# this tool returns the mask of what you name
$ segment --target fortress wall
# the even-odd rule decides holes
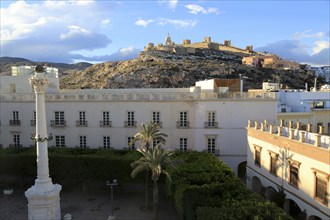
[[[222,45],[219,45],[219,49],[225,51],[233,52],[238,53],[250,54],[248,51],[238,48],[230,46],[230,47]]]

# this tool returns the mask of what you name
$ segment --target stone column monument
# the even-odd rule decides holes
[[[38,64],[35,69],[35,75],[29,79],[30,83],[34,86],[36,101],[36,136],[31,138],[36,142],[37,158],[37,178],[34,185],[24,193],[28,200],[28,220],[61,220],[60,200],[59,196],[62,186],[58,184],[53,184],[51,178],[49,177],[48,154],[48,140],[52,140],[52,136],[47,134],[46,116],[45,107],[45,92],[48,82],[44,75],[44,67]]]

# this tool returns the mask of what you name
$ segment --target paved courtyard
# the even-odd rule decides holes
[[[68,190],[62,189],[60,196],[61,200],[61,210],[62,220],[64,215],[68,213],[71,214],[73,220],[106,220],[110,213],[110,188],[106,187],[104,182],[104,186],[100,184],[97,186],[84,192],[80,189],[72,190]],[[143,184],[129,184],[114,189],[114,203],[116,219],[119,220],[152,220],[152,212],[143,211],[139,208],[144,204],[144,188]],[[10,195],[3,195],[3,191],[1,191],[0,202],[0,220],[16,220],[27,219],[27,200],[24,194],[25,189],[21,189],[14,189],[14,193]],[[164,186],[161,186],[159,208],[159,220],[180,220],[173,205],[165,195]],[[149,193],[152,194],[152,188]]]

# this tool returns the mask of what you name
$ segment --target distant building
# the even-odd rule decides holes
[[[201,42],[191,43],[191,39],[184,39],[182,43],[183,44],[177,44],[172,41],[170,35],[168,34],[165,38],[165,44],[164,46],[161,42],[156,46],[155,47],[153,43],[148,43],[147,46],[143,49],[146,51],[155,50],[171,52],[177,54],[182,55],[191,54],[195,54],[195,49],[209,49],[228,52],[244,54],[246,55],[253,54],[253,45],[249,45],[244,49],[239,48],[231,45],[231,41],[229,40],[225,40],[223,44],[212,42],[211,37],[204,37],[203,41]]]
[[[259,55],[255,56],[243,57],[242,62],[243,65],[253,66],[258,67],[276,69],[295,70],[301,69],[300,64],[296,62],[283,59],[282,59],[275,55]]]
[[[248,188],[262,195],[268,200],[275,202],[280,189],[282,188],[285,195],[285,200],[283,206],[284,210],[296,219],[320,220],[330,218],[330,204],[329,200],[330,188],[329,180],[330,176],[330,137],[327,135],[323,135],[311,132],[308,125],[303,128],[298,121],[295,125],[289,122],[289,127],[285,126],[285,121],[282,119],[280,125],[275,125],[268,122],[249,121],[247,129],[248,144],[247,155],[247,172],[246,176]]]

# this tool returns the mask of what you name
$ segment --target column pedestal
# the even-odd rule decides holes
[[[27,197],[28,201],[28,219],[31,220],[61,220],[60,201],[60,197],[59,195],[62,188],[62,186],[58,184],[53,185],[52,183],[51,183],[53,187],[51,190],[47,191],[41,191],[37,185],[37,184],[31,187],[25,192],[25,196]]]

